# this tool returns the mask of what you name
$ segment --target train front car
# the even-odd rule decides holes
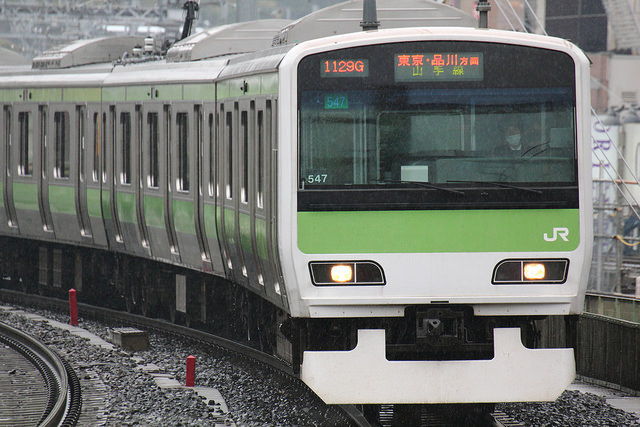
[[[548,316],[580,314],[590,261],[592,233],[591,206],[588,61],[580,49],[561,39],[489,30],[424,28],[367,32],[305,42],[292,49],[281,63],[279,177],[279,223],[282,260],[293,320],[284,329],[293,339],[295,364],[301,364],[301,377],[326,403],[455,403],[554,400],[576,376],[573,349],[533,349],[537,337],[531,321]]]

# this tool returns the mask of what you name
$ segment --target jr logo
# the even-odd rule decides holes
[[[557,241],[558,237],[559,237],[566,242],[568,242],[569,229],[565,227],[554,227],[553,230],[553,234],[550,238],[547,233],[544,233],[544,240],[548,242],[552,242]]]

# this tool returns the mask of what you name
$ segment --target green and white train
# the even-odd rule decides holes
[[[108,292],[122,297],[129,309],[150,312],[165,309],[175,321],[201,322],[219,330],[237,314],[248,338],[288,359],[306,383],[327,403],[455,403],[554,400],[576,375],[572,348],[536,348],[535,319],[580,314],[590,265],[592,234],[589,61],[577,47],[561,39],[468,27],[473,22],[444,5],[428,2],[439,12],[460,18],[462,26],[397,28],[302,38],[304,27],[282,21],[262,21],[209,30],[179,42],[163,57],[141,54],[118,60],[131,40],[120,38],[78,43],[35,59],[31,67],[0,67],[0,155],[1,184],[0,227],[5,278],[31,274],[40,287],[79,288],[79,299],[106,298]],[[249,29],[270,35],[261,49],[226,42],[225,34]]]

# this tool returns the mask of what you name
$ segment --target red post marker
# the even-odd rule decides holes
[[[78,326],[78,318],[77,301],[76,290],[74,289],[70,289],[69,292],[70,319],[70,324],[73,326]]]
[[[191,355],[187,357],[186,366],[186,378],[185,385],[188,387],[192,387],[194,386],[195,378],[195,364],[196,358],[192,355]]]

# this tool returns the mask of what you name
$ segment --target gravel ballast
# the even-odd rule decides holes
[[[223,425],[260,426],[343,426],[345,421],[335,407],[326,405],[303,385],[290,383],[280,376],[233,357],[225,352],[154,333],[149,333],[150,349],[146,351],[128,352],[121,349],[109,350],[90,344],[86,340],[54,327],[43,321],[35,321],[13,311],[0,310],[0,320],[36,337],[55,350],[69,361],[85,386],[100,388],[103,395],[100,408],[83,420],[93,425]],[[640,420],[632,414],[612,407],[601,396],[575,391],[566,391],[555,402],[543,403],[499,404],[497,408],[528,426],[639,426]],[[184,384],[186,359],[190,354],[196,357],[196,386],[216,388],[226,400],[229,413],[221,413],[219,406],[204,400],[190,388],[159,388],[151,375],[139,368],[145,364],[155,364],[164,372]],[[109,327],[96,322],[80,319],[80,326],[105,340],[109,338]],[[68,317],[54,313],[38,311],[39,315],[64,323],[68,322]]]

